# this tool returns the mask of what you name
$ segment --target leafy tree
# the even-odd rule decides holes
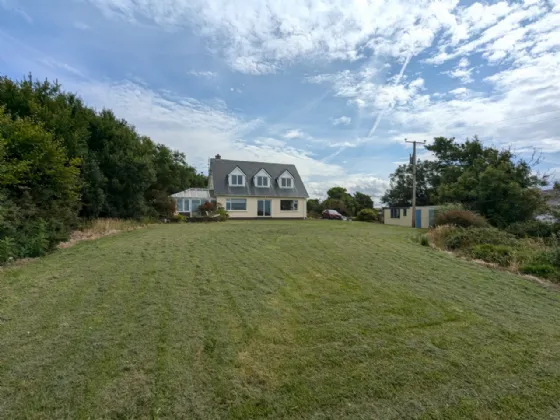
[[[327,191],[328,199],[334,200],[338,200],[342,202],[345,210],[344,214],[348,216],[352,216],[356,214],[356,204],[353,197],[348,193],[346,188],[340,187],[332,187]],[[335,208],[331,207],[327,207],[324,204],[324,208]]]
[[[29,76],[21,81],[13,81],[6,77],[0,77],[1,136],[0,163],[0,194],[2,201],[0,220],[0,261],[7,256],[36,254],[45,247],[52,247],[56,241],[64,239],[80,217],[88,218],[103,217],[138,218],[145,216],[168,215],[174,204],[168,195],[192,187],[205,187],[208,179],[186,163],[185,155],[154,142],[147,137],[141,136],[126,121],[119,119],[109,110],[96,111],[88,107],[73,93],[64,92],[58,83],[35,81]]]
[[[307,200],[307,213],[321,213],[323,209],[319,199],[311,199]]]
[[[348,209],[345,204],[344,200],[342,200],[334,198],[328,198],[322,203],[322,207],[325,209],[335,210],[342,214],[343,215],[348,216],[352,216],[352,214]]]
[[[21,257],[41,255],[61,240],[66,238],[70,230],[76,226],[79,203],[79,159],[69,159],[63,148],[44,127],[27,118],[17,118],[13,119],[0,107],[0,195],[2,199],[2,213],[0,219],[0,239],[4,245],[11,242],[11,251],[5,255]]]
[[[390,187],[385,193],[381,200],[391,206],[405,207],[412,205],[412,199],[413,183],[412,176],[413,170],[411,164],[404,164],[398,166],[394,173],[390,177]],[[417,164],[417,171],[416,176],[417,182],[416,197],[417,205],[421,206],[426,205],[432,205],[437,203],[437,187],[440,183],[439,176],[439,168],[437,162],[419,160]]]
[[[545,205],[539,187],[546,185],[547,177],[535,175],[532,171],[531,164],[523,159],[519,159],[509,150],[500,150],[490,147],[485,147],[476,137],[463,143],[457,143],[454,138],[438,137],[426,148],[434,153],[437,158],[440,181],[437,192],[441,202],[460,202],[467,208],[484,216],[493,224],[500,227],[516,222],[529,220]]]
[[[356,192],[353,197],[355,205],[356,211],[358,214],[361,210],[366,209],[373,209],[374,204],[372,199],[371,196],[358,192]]]

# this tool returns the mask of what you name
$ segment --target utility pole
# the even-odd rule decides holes
[[[412,213],[411,217],[412,223],[412,228],[416,228],[416,167],[417,163],[416,154],[416,148],[417,144],[425,145],[426,141],[421,142],[415,141],[408,141],[405,137],[405,143],[413,143],[413,152],[411,160],[411,163],[413,167],[413,180],[412,203]]]

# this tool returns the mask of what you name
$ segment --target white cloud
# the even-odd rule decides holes
[[[305,138],[307,137],[305,133],[298,129],[293,129],[285,132],[283,136],[284,138],[289,139]]]
[[[346,116],[340,116],[342,117],[332,119],[332,123],[334,126],[343,125],[348,125],[350,124],[352,120],[350,117]]]
[[[242,72],[254,74],[268,73],[299,59],[338,60],[355,60],[363,56],[365,47],[382,56],[403,57],[418,53],[431,45],[437,32],[455,23],[452,13],[457,0],[450,0],[409,2],[402,0],[358,0],[351,2],[336,0],[287,0],[280,2],[273,0],[175,0],[171,1],[151,0],[88,0],[109,17],[117,17],[132,22],[151,21],[160,26],[171,28],[184,25],[193,25],[199,34],[212,42],[212,51],[218,51],[233,68]]]
[[[188,74],[193,76],[198,77],[210,79],[216,78],[219,75],[215,72],[209,71],[198,71],[192,70],[188,72]]]

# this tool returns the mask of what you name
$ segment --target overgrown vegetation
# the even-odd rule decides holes
[[[553,235],[546,239],[538,238],[520,238],[508,232],[494,228],[478,228],[474,226],[466,228],[452,225],[441,225],[430,230],[426,236],[431,244],[439,248],[454,252],[465,257],[481,260],[501,266],[511,271],[524,273],[546,278],[555,282],[560,282],[560,247],[557,236]]]
[[[112,218],[131,219],[170,217],[174,211],[174,202],[169,198],[169,194],[191,187],[206,187],[206,178],[185,162],[185,155],[140,135],[126,121],[119,119],[109,110],[96,111],[86,106],[75,94],[64,92],[58,83],[32,81],[30,77],[21,81],[13,81],[6,77],[0,79],[0,264],[11,258],[32,257],[40,256],[55,248],[59,242],[67,240],[71,232],[77,229],[81,219]]]
[[[489,226],[485,218],[471,211],[465,210],[450,210],[444,211],[440,210],[436,212],[434,224],[435,226],[446,225],[451,225],[461,227],[477,227],[481,228]]]

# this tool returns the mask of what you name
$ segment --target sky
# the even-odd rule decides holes
[[[373,195],[376,205],[389,183],[389,176],[399,164],[407,162],[411,149],[404,139],[430,142],[436,136],[454,137],[461,141],[476,135],[488,146],[507,147],[526,159],[536,150],[542,161],[534,171],[555,173],[560,167],[560,0],[480,2],[447,0],[280,0],[0,0],[0,73],[19,80],[30,72],[36,79],[57,79],[66,90],[78,93],[87,104],[99,110],[107,107],[136,127],[140,133],[185,153],[189,164],[206,173],[209,158],[219,153],[223,158],[296,164],[312,197],[323,197],[327,189],[335,185]],[[419,159],[433,158],[420,146]]]

